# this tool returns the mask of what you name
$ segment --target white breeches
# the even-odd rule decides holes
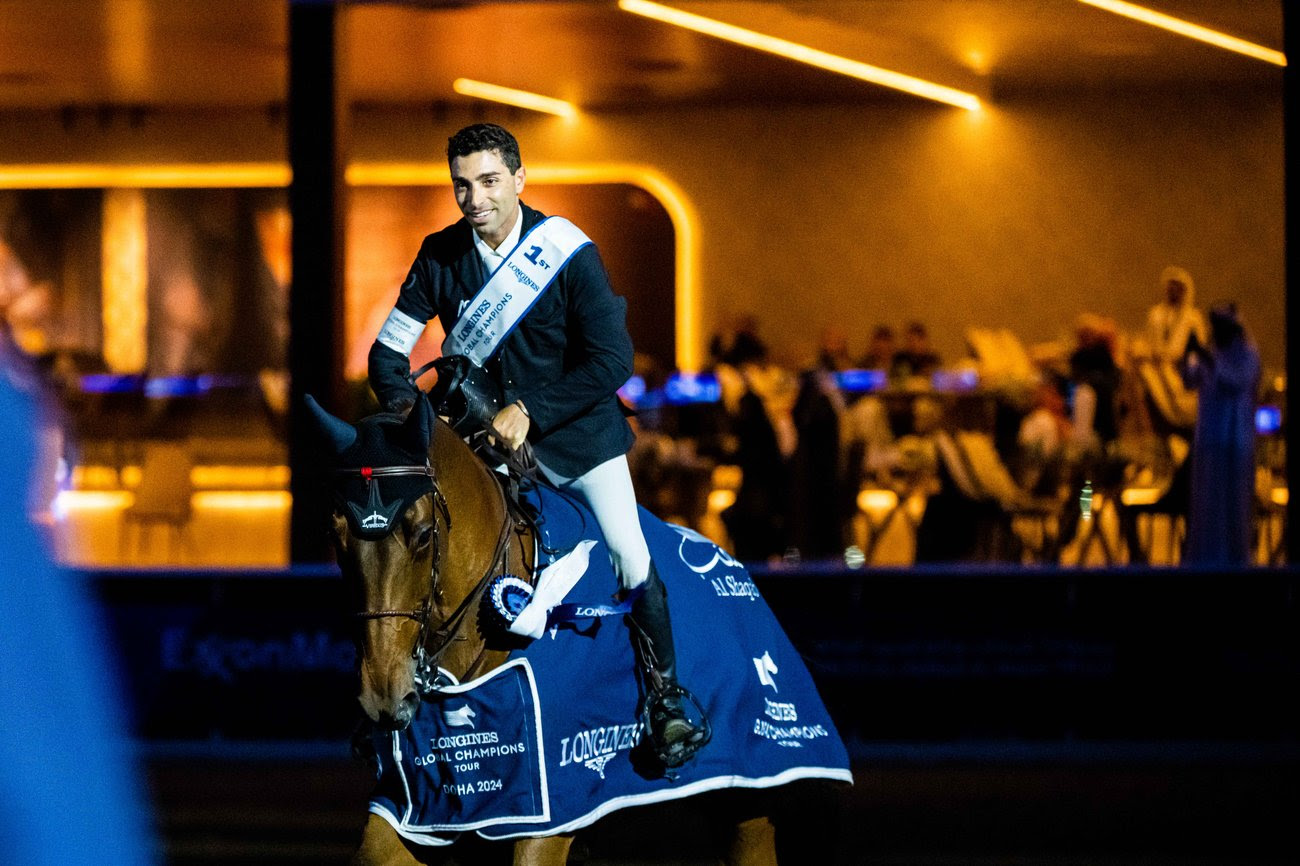
[[[647,579],[651,562],[649,551],[641,528],[635,495],[626,456],[620,455],[596,466],[583,475],[573,479],[562,477],[539,462],[538,466],[549,480],[557,486],[577,492],[586,502],[592,511],[608,545],[613,566],[623,589],[634,589]]]

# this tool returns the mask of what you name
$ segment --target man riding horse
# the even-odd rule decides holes
[[[484,421],[493,437],[512,451],[530,442],[539,470],[552,483],[580,494],[594,514],[607,543],[623,599],[634,598],[629,619],[646,678],[650,738],[657,754],[671,767],[684,763],[707,741],[706,728],[687,717],[679,684],[667,596],[643,535],[626,456],[634,437],[616,393],[632,372],[633,347],[625,323],[626,301],[614,293],[595,245],[569,221],[538,212],[519,201],[526,181],[517,141],[509,131],[494,124],[474,124],[450,137],[447,153],[456,201],[465,218],[425,238],[391,313],[369,352],[369,383],[386,411],[406,412],[421,395],[411,376],[409,356],[428,320],[437,314],[447,336],[442,355],[456,358],[467,383],[487,383],[500,394]]]

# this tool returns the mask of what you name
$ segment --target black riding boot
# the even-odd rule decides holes
[[[656,754],[670,768],[680,766],[708,741],[710,731],[702,713],[699,726],[688,718],[683,703],[686,693],[677,682],[675,650],[665,587],[652,562],[643,592],[633,604],[631,614],[633,642],[646,677],[649,734]]]

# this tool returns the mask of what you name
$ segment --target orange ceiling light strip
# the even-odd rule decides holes
[[[819,50],[805,45],[743,28],[646,0],[619,0],[619,8],[625,11],[810,65],[819,68],[972,111],[980,109],[981,103],[977,95]]]
[[[0,189],[61,188],[174,188],[201,187],[286,187],[292,174],[284,163],[197,163],[121,164],[93,163],[53,163],[49,164],[0,165]]]
[[[1284,53],[1134,4],[1120,0],[1080,0],[1082,3],[1224,49],[1232,51],[1282,67],[1288,64]]]
[[[453,90],[462,95],[506,104],[555,115],[568,119],[576,118],[578,113],[577,106],[570,102],[525,91],[459,77],[453,83]]]

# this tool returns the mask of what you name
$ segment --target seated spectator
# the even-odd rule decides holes
[[[858,368],[888,370],[897,350],[897,343],[894,331],[889,325],[879,324],[873,330],[866,351],[857,364]]]
[[[1146,336],[1150,344],[1150,352],[1155,358],[1173,363],[1181,362],[1190,336],[1195,335],[1202,345],[1208,340],[1205,317],[1195,305],[1194,284],[1190,275],[1184,268],[1170,265],[1161,273],[1160,282],[1164,296],[1162,300],[1150,308],[1147,318]]]
[[[833,372],[852,368],[853,364],[849,353],[847,337],[843,329],[837,326],[831,325],[822,330],[820,344],[816,361],[816,366],[819,370]]]
[[[1069,377],[1072,388],[1071,411],[1071,444],[1076,452],[1094,454],[1102,452],[1118,436],[1118,424],[1115,401],[1120,382],[1120,372],[1114,356],[1116,329],[1111,320],[1092,314],[1084,314],[1079,317],[1076,327],[1076,346],[1069,358]]]
[[[716,334],[710,339],[709,352],[713,364],[725,364],[735,367],[747,362],[765,359],[767,355],[767,346],[758,334],[757,322],[752,315],[741,315],[725,332]]]
[[[1096,489],[1116,498],[1119,469],[1110,456],[1118,434],[1117,396],[1121,381],[1120,370],[1115,358],[1116,327],[1110,319],[1086,312],[1079,317],[1075,329],[1076,345],[1069,357],[1070,409],[1070,431],[1066,454],[1068,462],[1068,487],[1076,494],[1088,482]],[[1058,539],[1062,546],[1068,544],[1078,531],[1080,511],[1068,506],[1062,513]]]
[[[1035,388],[1032,407],[1020,422],[1016,440],[1017,452],[1017,483],[1030,494],[1049,495],[1056,492],[1056,488],[1061,479],[1067,443],[1070,439],[1071,425],[1066,409],[1066,400],[1058,383],[1050,379],[1040,382]]]
[[[891,380],[903,382],[918,378],[927,378],[941,366],[940,356],[931,347],[927,330],[921,322],[913,321],[906,326],[903,347],[893,354],[889,367]]]
[[[917,563],[979,560],[985,557],[984,543],[989,533],[988,528],[1003,518],[998,506],[984,497],[968,467],[954,450],[954,431],[937,401],[925,399],[918,402],[915,434],[903,438],[925,444],[935,475],[916,534],[915,559]]]
[[[846,477],[856,479],[852,485],[856,488],[865,479],[878,478],[888,473],[898,461],[898,452],[886,405],[879,396],[868,394],[847,407],[843,416],[840,437],[843,444],[846,464]]]

